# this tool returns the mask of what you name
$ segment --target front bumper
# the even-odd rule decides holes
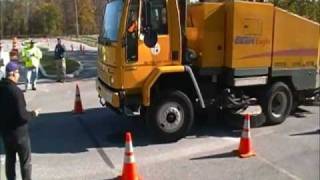
[[[96,88],[99,95],[99,97],[103,98],[106,104],[113,107],[114,108],[120,108],[121,102],[120,96],[120,92],[116,92],[112,90],[102,83],[101,80],[97,79],[96,82]]]

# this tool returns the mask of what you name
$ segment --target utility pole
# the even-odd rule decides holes
[[[75,12],[75,14],[76,18],[75,16],[76,20],[76,36],[78,39],[79,35],[79,28],[78,13],[78,0],[74,0]]]

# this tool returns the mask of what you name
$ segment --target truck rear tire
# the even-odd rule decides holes
[[[285,121],[291,111],[293,103],[293,99],[291,90],[290,89],[285,83],[281,82],[276,82],[268,89],[265,95],[261,99],[261,103],[264,115],[266,116],[266,120],[268,124],[279,124]]]
[[[177,90],[168,91],[159,96],[152,104],[147,111],[147,124],[150,131],[153,135],[156,140],[163,142],[170,142],[179,140],[181,138],[185,137],[191,128],[193,124],[194,120],[194,111],[192,103],[186,94],[182,92]]]

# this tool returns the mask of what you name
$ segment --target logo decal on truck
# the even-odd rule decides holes
[[[152,49],[151,47],[151,51],[152,55],[158,55],[160,53],[161,49],[159,44],[157,43]]]
[[[234,41],[235,44],[244,45],[267,45],[271,43],[271,42],[268,38],[264,38],[249,36],[236,36],[236,37]]]

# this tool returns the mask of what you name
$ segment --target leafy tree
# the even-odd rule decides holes
[[[44,4],[40,5],[33,14],[33,18],[31,22],[32,26],[31,28],[31,32],[35,34],[56,35],[58,35],[62,33],[62,14],[59,8],[55,4],[51,3],[42,3]]]
[[[97,33],[97,29],[101,27],[101,19],[103,16],[103,8],[107,0],[0,0],[1,2],[0,14],[3,21],[3,27],[1,27],[5,36],[10,37],[14,35],[33,35],[40,34],[44,35],[76,34],[75,21],[76,19],[75,6],[74,2],[77,1],[78,13],[78,18],[80,26],[80,34],[88,34]],[[277,6],[320,23],[320,0],[264,0],[274,4]],[[199,0],[202,1],[224,1],[222,0]]]
[[[97,31],[96,19],[95,14],[95,8],[94,8],[92,0],[78,0],[79,14],[80,33],[83,34],[89,34],[96,33]]]
[[[20,15],[23,10],[24,10],[24,6],[20,3],[17,1],[4,1],[3,3],[2,1],[2,6],[5,6],[1,8],[2,10],[2,17],[4,28],[3,26],[4,34],[9,35],[17,35],[24,34],[26,33],[26,29],[24,25],[24,20],[23,16]]]
[[[289,11],[305,17],[315,21],[320,22],[320,1],[318,0],[271,0],[268,2],[270,2],[280,7]]]

